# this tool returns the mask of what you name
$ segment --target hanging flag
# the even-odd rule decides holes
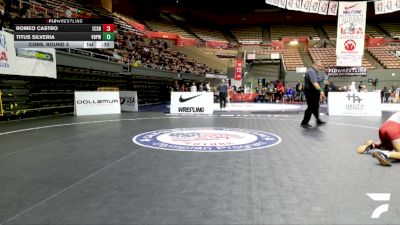
[[[294,10],[294,0],[287,0],[286,5],[286,9],[290,10]]]
[[[397,11],[397,7],[396,6],[397,0],[386,0],[386,4],[384,5],[386,5],[385,9],[385,13],[389,13]]]
[[[332,15],[336,16],[337,15],[338,5],[339,3],[336,1],[330,1],[329,4],[328,15]]]
[[[326,15],[328,11],[329,1],[327,0],[321,0],[319,4],[318,14]]]
[[[364,54],[365,30],[366,24],[367,2],[340,2],[339,5],[337,32],[336,53],[337,57],[337,66],[360,66],[362,61],[362,55]]]
[[[311,4],[312,1],[310,0],[303,0],[302,5],[302,9],[300,9],[304,12],[309,12]]]
[[[375,1],[374,4],[375,10],[375,14],[384,14],[385,12],[384,1]]]
[[[309,12],[312,13],[318,13],[319,6],[320,2],[319,0],[312,0],[311,5]]]
[[[302,0],[294,0],[294,5],[293,9],[298,11],[302,11]]]
[[[278,7],[282,8],[286,8],[286,0],[280,0],[279,3]]]
[[[237,59],[236,61],[234,75],[234,80],[241,80],[242,78],[242,74],[243,60],[241,59]]]

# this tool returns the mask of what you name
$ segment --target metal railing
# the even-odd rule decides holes
[[[122,64],[126,65],[130,65],[130,60],[125,58],[117,59],[112,56],[96,53],[89,51],[78,49],[65,49],[66,51],[70,53],[77,54],[90,57],[91,58],[105,59],[106,60],[112,62],[117,62],[122,61]]]

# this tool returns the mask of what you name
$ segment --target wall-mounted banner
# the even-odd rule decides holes
[[[120,97],[121,111],[133,112],[137,112],[138,110],[138,104],[137,91],[120,91],[119,94]]]
[[[55,49],[47,48],[42,48],[38,49],[32,48],[14,48],[14,39],[13,35],[9,33],[4,31],[0,31],[0,74],[12,75],[35,76],[45,77],[56,78],[57,73],[56,66],[56,58]]]
[[[329,68],[325,71],[325,75],[329,77],[338,77],[345,76],[349,77],[358,76],[367,76],[367,68],[363,67],[337,67],[333,68]]]
[[[241,80],[242,78],[242,74],[243,60],[241,59],[237,59],[236,62],[235,66],[234,79],[237,80]]]
[[[364,53],[365,32],[366,22],[367,2],[339,2],[338,22],[337,31],[336,54],[338,57],[343,56],[355,56],[347,65],[345,60],[344,65],[340,63],[340,66],[355,66],[355,61],[360,60],[356,64],[360,66],[362,58],[361,57]],[[339,63],[336,64],[339,66]]]
[[[214,108],[214,93],[210,92],[171,92],[171,98],[170,113],[173,114],[213,114]]]

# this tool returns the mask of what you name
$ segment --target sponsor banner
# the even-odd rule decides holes
[[[328,13],[329,5],[329,1],[327,0],[321,0],[319,4],[318,14],[326,15]]]
[[[0,31],[0,74],[14,75],[33,76],[38,76],[45,77],[56,78],[57,73],[56,68],[56,63],[55,50],[53,49],[42,48],[38,49],[32,48],[14,48],[14,39],[13,35],[4,31]]]
[[[336,16],[337,14],[339,2],[335,1],[329,1],[328,14],[328,15],[332,15]]]
[[[363,67],[336,67],[334,68],[330,68],[325,71],[325,75],[329,77],[351,76],[367,76],[367,68]]]
[[[364,55],[364,44],[365,36],[366,20],[367,2],[340,2],[339,5],[338,23],[337,32],[337,40],[336,55],[340,55],[344,54],[351,55]]]
[[[119,92],[119,96],[121,107],[121,111],[136,112],[138,111],[138,103],[137,92],[135,91],[121,91]]]
[[[210,92],[171,92],[171,100],[170,113],[173,114],[213,114],[214,108],[214,93]]]
[[[309,12],[312,13],[318,13],[320,1],[318,0],[312,0],[311,5]]]
[[[140,134],[132,138],[134,143],[144,147],[174,151],[184,151],[207,152],[221,152],[244,151],[266,148],[274,146],[281,142],[281,138],[274,134],[262,131],[236,128],[185,128],[161,130],[152,131]]]
[[[338,26],[337,31],[336,54],[337,56],[337,66],[361,66],[362,62],[362,55],[364,54],[365,36],[366,22],[367,2],[340,2],[339,5]]]
[[[237,80],[241,80],[242,78],[242,74],[243,60],[241,59],[237,59],[236,62],[235,66],[234,79]]]
[[[336,64],[337,66],[348,67],[358,67],[362,66],[362,55],[348,55],[344,54],[342,55],[338,55],[336,59]]]
[[[121,113],[121,107],[120,103],[119,92],[99,92],[94,91],[90,92],[75,92],[74,108],[74,112],[76,116],[89,115],[116,114]]]
[[[381,106],[380,92],[329,92],[328,99],[328,110],[330,116],[381,116],[382,113]]]

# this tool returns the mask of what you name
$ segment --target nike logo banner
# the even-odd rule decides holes
[[[201,94],[187,98],[182,98],[182,95],[180,96],[179,101],[180,102],[182,103],[188,101],[197,97],[201,95]]]

